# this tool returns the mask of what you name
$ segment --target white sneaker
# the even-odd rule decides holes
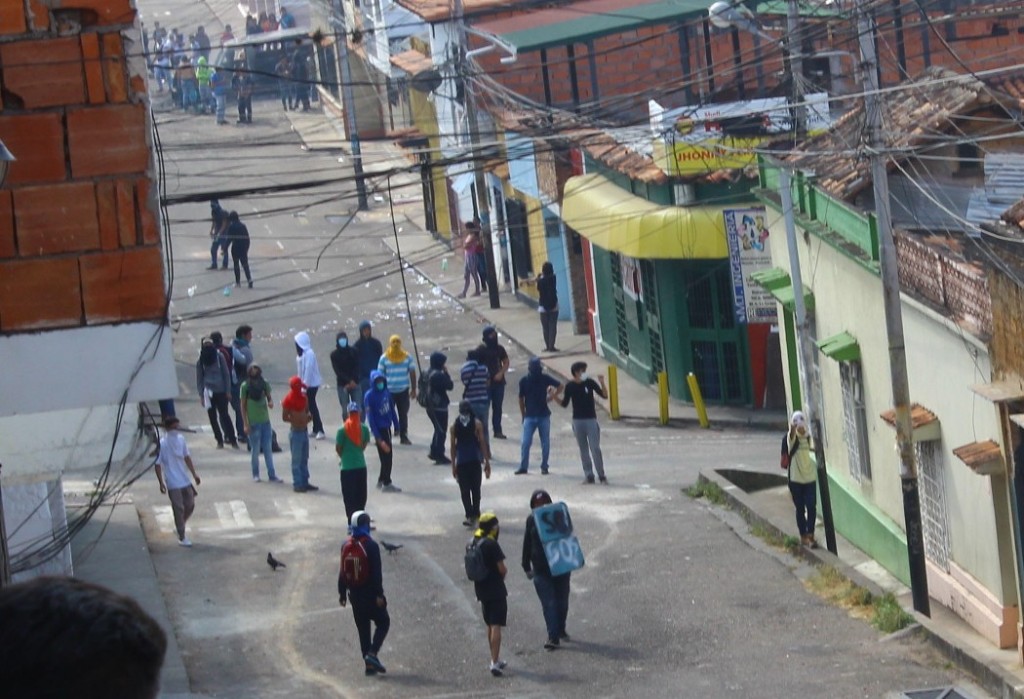
[[[253,482],[261,482],[261,478],[258,476],[253,476]]]
[[[315,434],[315,439],[318,440],[324,440],[326,437],[325,433],[321,431]]]
[[[188,537],[186,536],[178,542],[179,546],[186,547],[192,547],[192,543]]]

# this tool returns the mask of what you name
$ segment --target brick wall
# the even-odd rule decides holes
[[[0,333],[145,320],[164,320],[165,290],[155,187],[152,180],[146,83],[132,0],[75,0],[73,10],[60,0],[3,0],[0,19],[0,139],[16,157],[0,194]]]

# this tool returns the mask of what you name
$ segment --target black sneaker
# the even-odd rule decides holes
[[[562,640],[566,641],[570,641],[571,639],[570,635],[564,631],[562,631],[559,636],[559,639]]]
[[[402,436],[400,439],[400,444],[405,445],[411,445],[412,443],[407,436]]]
[[[377,675],[377,670],[369,665],[368,663],[365,667],[365,675],[368,676],[373,676]]]
[[[377,672],[383,674],[387,672],[385,667],[379,660],[376,655],[368,654],[363,657],[367,668],[372,668]]]
[[[544,643],[544,648],[549,651],[553,651],[557,649],[559,645],[559,639],[549,639]]]
[[[500,432],[496,432],[493,434],[493,438],[503,440],[507,439],[506,435],[504,433]]]
[[[305,487],[307,491],[317,491],[320,489],[316,486],[308,483]]]
[[[502,677],[503,673],[502,669],[504,664],[500,662],[498,663],[494,663],[492,662],[489,667],[492,676],[497,677]]]
[[[462,522],[463,526],[471,528],[474,527],[474,523],[473,523],[472,519],[468,518]]]

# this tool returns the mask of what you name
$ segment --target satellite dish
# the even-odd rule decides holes
[[[410,85],[416,91],[429,94],[437,90],[440,86],[442,82],[442,78],[439,72],[435,69],[427,69],[416,74],[411,78]]]

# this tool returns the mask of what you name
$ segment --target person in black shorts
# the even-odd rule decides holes
[[[502,629],[507,623],[507,591],[504,581],[507,571],[504,554],[498,542],[499,524],[497,516],[490,512],[480,515],[475,536],[490,574],[482,580],[474,582],[477,599],[481,602],[483,618],[486,626],[490,653],[490,671],[493,676],[501,677],[506,663],[500,659],[500,652]]]

